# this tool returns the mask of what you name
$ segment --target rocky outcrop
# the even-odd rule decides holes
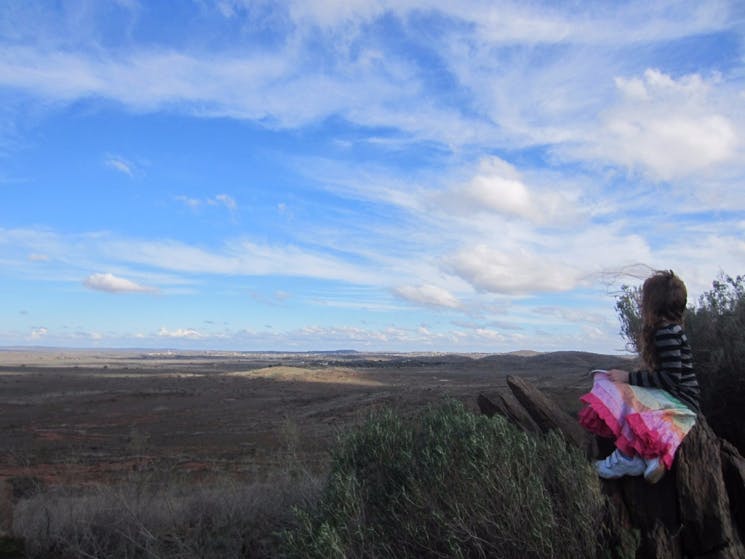
[[[520,377],[508,376],[506,382],[516,398],[525,409],[538,426],[544,432],[553,429],[559,429],[572,443],[581,448],[585,448],[587,436],[583,428],[554,402],[534,386]]]
[[[741,542],[745,532],[745,460],[731,444],[718,437],[701,416],[680,447],[673,467],[658,484],[650,485],[640,477],[629,477],[603,482],[603,488],[609,499],[610,538],[620,534],[624,525],[638,529],[641,536],[636,554],[637,559],[726,559],[745,558],[745,548]],[[517,377],[508,377],[508,386],[538,428],[543,432],[557,430],[563,434],[568,442],[599,458],[597,447],[608,449],[608,444],[588,445],[588,437],[575,419],[565,412],[550,398],[524,379]],[[501,400],[498,404],[481,394],[478,403],[483,413],[499,413],[519,425],[514,418],[519,412],[505,413]]]
[[[721,455],[721,443],[702,417],[686,438],[681,446],[677,460],[676,485],[682,527],[683,547],[687,555],[694,557],[707,556],[715,552],[721,557],[745,557],[745,549],[739,541],[731,514],[730,501],[724,485]]]
[[[721,441],[721,450],[720,454],[722,462],[723,479],[726,491],[730,500],[730,508],[737,530],[741,537],[745,537],[745,460],[734,446],[727,441]]]
[[[514,424],[529,432],[541,433],[541,430],[531,418],[529,414],[520,406],[512,403],[498,392],[494,392],[487,394],[479,394],[477,401],[481,413],[490,417],[495,415],[499,415],[506,418]]]

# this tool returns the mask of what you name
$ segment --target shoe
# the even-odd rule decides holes
[[[595,462],[596,469],[600,477],[604,479],[614,479],[626,476],[641,476],[645,471],[645,462],[640,456],[627,457],[617,450],[613,450],[615,451],[605,459]]]
[[[666,469],[659,457],[656,457],[651,459],[645,460],[645,469],[643,474],[644,478],[648,483],[653,484],[657,483],[664,476]]]

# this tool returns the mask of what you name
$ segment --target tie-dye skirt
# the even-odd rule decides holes
[[[606,373],[599,370],[594,376],[593,390],[580,398],[587,406],[579,413],[579,421],[582,426],[591,432],[602,437],[613,438],[618,449],[628,456],[639,455],[644,458],[660,457],[667,470],[671,467],[677,450],[685,436],[695,424],[696,414],[668,392],[662,389],[642,387],[611,381]]]

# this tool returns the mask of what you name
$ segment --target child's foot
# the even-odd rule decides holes
[[[653,484],[657,483],[664,476],[666,469],[659,457],[656,457],[651,459],[645,460],[644,478],[648,483]]]
[[[626,475],[633,476],[637,476],[642,475],[645,471],[645,462],[640,456],[627,457],[618,450],[614,450],[614,452],[605,459],[595,462],[596,469],[600,477],[606,479],[615,479]]]

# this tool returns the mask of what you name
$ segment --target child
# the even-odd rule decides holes
[[[658,271],[645,281],[642,288],[641,312],[643,325],[640,340],[641,356],[647,369],[629,373],[623,370],[598,371],[595,375],[592,391],[580,399],[588,405],[580,412],[580,423],[588,430],[598,435],[615,439],[616,450],[608,457],[595,463],[599,476],[606,479],[642,475],[649,483],[656,483],[672,465],[677,449],[694,424],[699,410],[699,386],[693,369],[690,346],[682,327],[687,295],[685,284],[671,271]]]

